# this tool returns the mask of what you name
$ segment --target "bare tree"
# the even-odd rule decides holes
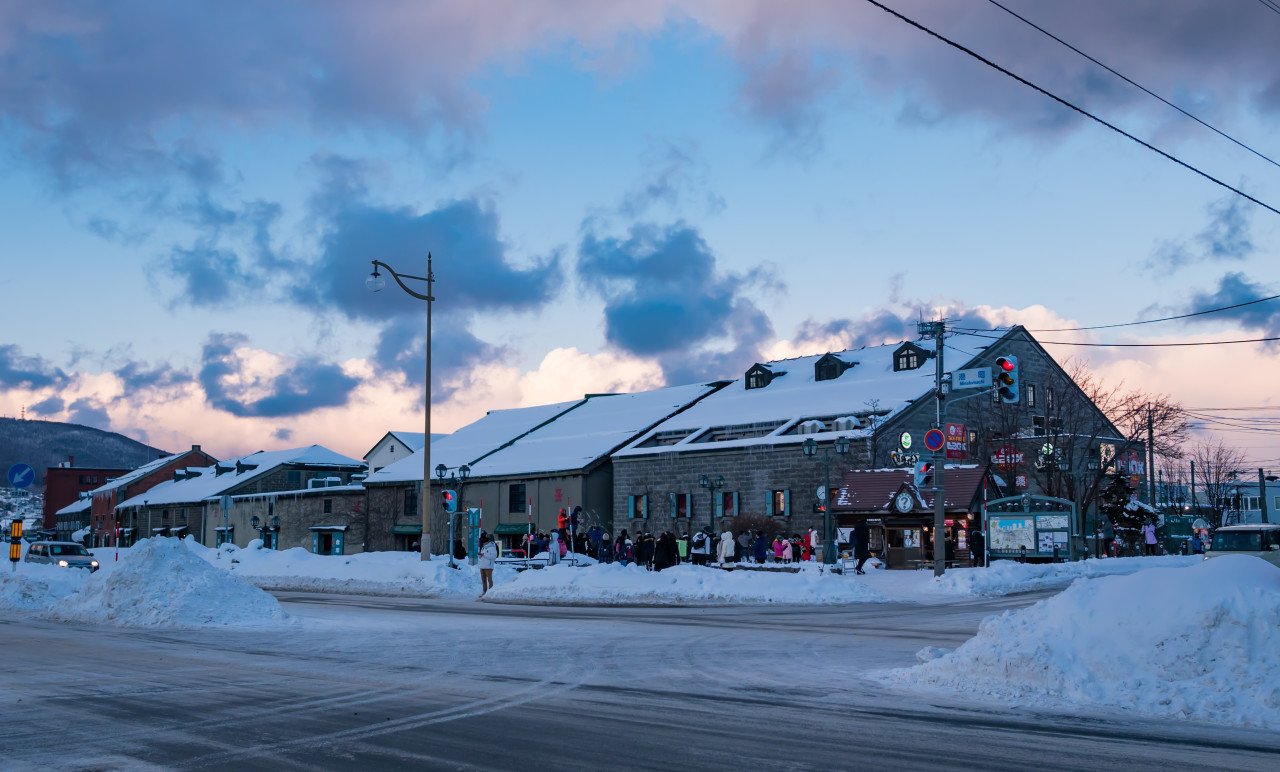
[[[1191,446],[1189,455],[1196,468],[1196,480],[1204,492],[1204,498],[1212,514],[1207,518],[1218,526],[1225,524],[1229,507],[1225,503],[1231,500],[1235,488],[1244,474],[1245,453],[1237,448],[1227,446],[1219,439],[1215,438],[1198,442]],[[1192,495],[1196,505],[1196,512],[1200,511],[1199,501],[1193,491]]]

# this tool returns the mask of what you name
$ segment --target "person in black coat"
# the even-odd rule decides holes
[[[968,537],[968,543],[972,558],[972,564],[976,567],[981,567],[985,565],[985,555],[984,551],[985,543],[985,538],[982,531],[979,527],[975,526],[969,530]]]
[[[657,540],[654,551],[653,566],[655,571],[660,571],[671,566],[675,566],[678,562],[678,556],[674,536],[668,532],[664,532]]]
[[[869,546],[870,536],[868,524],[864,520],[858,522],[853,529],[850,537],[856,561],[855,570],[858,575],[866,574],[862,566],[871,556]]]

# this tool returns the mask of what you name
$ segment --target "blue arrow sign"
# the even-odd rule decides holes
[[[10,485],[16,488],[28,488],[34,481],[35,477],[34,470],[30,465],[23,463],[16,463],[9,468],[7,478]]]

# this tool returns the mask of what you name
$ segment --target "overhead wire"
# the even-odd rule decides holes
[[[1274,337],[1212,341],[1192,341],[1153,343],[1102,343],[1037,340],[1039,344],[1109,348],[1119,347],[1130,348],[1163,347],[1186,347],[1236,344],[1280,341],[1280,336]],[[1003,336],[982,335],[976,332],[969,332],[974,337],[983,338],[993,340],[1001,340]]]
[[[875,0],[865,0],[870,4],[929,35],[960,51],[1068,108],[1100,124],[1167,159],[1279,216],[1280,210],[1151,144],[1096,115],[998,64],[975,51],[939,33]]]
[[[1219,307],[1183,314],[1155,319],[1130,322],[1067,328],[1039,328],[1027,331],[1031,332],[1040,332],[1085,331],[1143,325],[1189,318],[1227,311],[1274,300],[1280,299],[1280,294],[1278,294],[1226,306]],[[971,328],[957,327],[953,329],[969,332],[992,332],[999,331],[1005,328]]]
[[[988,0],[989,3],[1000,9],[1119,78],[1224,138],[1280,169],[1280,163],[1261,152],[1221,130],[1107,65],[1041,26],[1014,11],[996,0]]]

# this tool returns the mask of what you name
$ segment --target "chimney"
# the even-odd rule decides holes
[[[200,452],[202,447],[198,444],[193,444],[190,449],[194,452]]]
[[[74,467],[74,456],[72,455],[68,455],[68,461],[67,465],[70,469]]]

